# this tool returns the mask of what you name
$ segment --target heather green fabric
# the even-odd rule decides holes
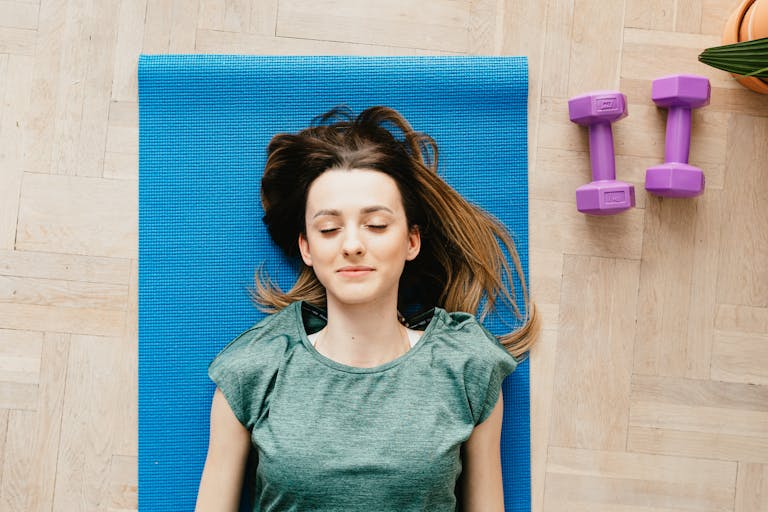
[[[517,362],[469,313],[449,313],[436,307],[410,326],[425,331],[415,346],[399,358],[374,368],[356,368],[336,362],[317,352],[306,337],[326,324],[322,311],[298,301],[235,337],[209,365],[209,376],[222,391],[239,421],[249,430],[258,455],[254,494],[254,511],[398,511],[452,511],[457,509],[456,483],[461,471],[460,448],[475,426],[486,419],[496,403],[503,379],[516,368]]]

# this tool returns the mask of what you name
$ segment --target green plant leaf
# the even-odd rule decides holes
[[[714,47],[706,49],[699,55],[698,60],[707,65],[732,73],[745,76],[753,76],[761,78],[768,78],[768,37],[759,39]]]
[[[745,75],[746,76],[767,77],[768,77],[768,67],[766,67],[760,70],[754,71]]]

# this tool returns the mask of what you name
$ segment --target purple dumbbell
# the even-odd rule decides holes
[[[611,124],[627,116],[626,96],[617,91],[596,91],[569,99],[569,113],[571,121],[589,128],[589,146],[593,181],[577,189],[576,194],[577,209],[581,212],[593,215],[607,215],[619,213],[633,207],[635,203],[634,185],[615,180],[615,167],[614,150]]]
[[[699,195],[704,191],[705,179],[702,170],[688,164],[691,133],[691,109],[708,105],[710,98],[710,82],[706,77],[693,75],[671,75],[654,80],[652,87],[652,99],[658,106],[669,108],[666,130],[665,151],[665,163],[646,170],[646,190],[657,195],[676,198],[693,197]]]

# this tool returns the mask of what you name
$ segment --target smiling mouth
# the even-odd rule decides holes
[[[352,277],[365,275],[374,271],[374,269],[370,267],[345,267],[338,270],[337,269],[337,273],[344,276]]]

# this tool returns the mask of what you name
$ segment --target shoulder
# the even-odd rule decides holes
[[[444,360],[463,391],[472,423],[476,425],[484,421],[491,413],[499,395],[502,381],[517,368],[518,362],[515,357],[504,348],[493,334],[487,329],[471,314],[460,312],[446,312],[442,310],[435,312],[438,316],[433,335],[446,350],[442,351]]]
[[[465,312],[448,312],[436,307],[436,313],[438,320],[434,334],[450,344],[454,350],[474,359],[479,359],[484,361],[493,362],[500,360],[516,365],[517,361],[488,329],[472,314]]]
[[[236,336],[224,346],[211,363],[211,366],[226,365],[232,370],[243,370],[261,361],[275,360],[271,357],[285,351],[301,341],[298,327],[300,319],[297,312],[301,303],[293,303],[276,313],[270,314],[251,327]]]
[[[211,379],[222,392],[238,420],[247,428],[251,429],[261,416],[268,399],[270,385],[287,356],[301,341],[297,314],[299,303],[290,305],[279,312],[268,316],[250,328],[239,334],[220,351],[208,366],[208,374]]]

